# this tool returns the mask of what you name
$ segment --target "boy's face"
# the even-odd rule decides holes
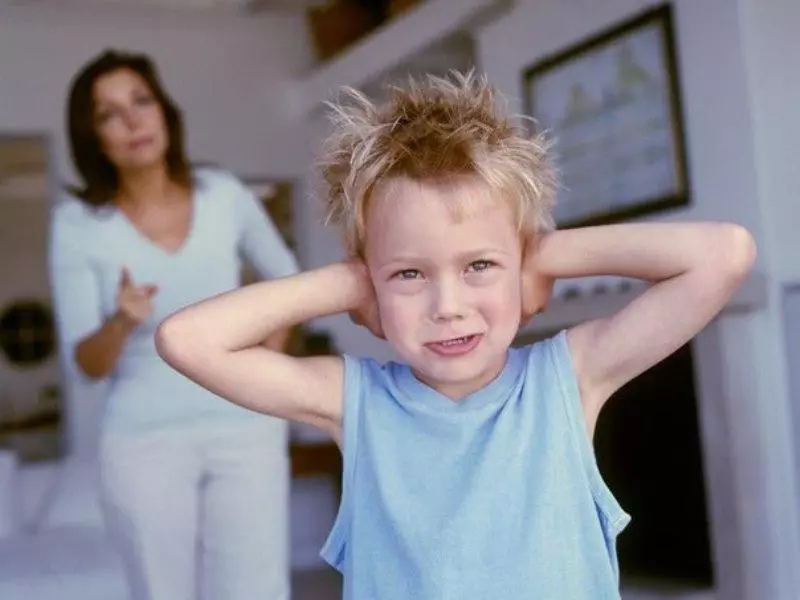
[[[398,178],[385,183],[373,196],[367,219],[366,259],[375,289],[384,333],[387,339],[423,382],[450,398],[459,399],[483,387],[496,377],[505,364],[507,350],[519,327],[521,312],[521,241],[509,203],[490,194],[486,186],[472,180],[444,183],[420,182]]]

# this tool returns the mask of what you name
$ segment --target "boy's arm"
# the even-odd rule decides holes
[[[554,232],[541,240],[535,269],[544,277],[561,278],[603,275],[627,276],[652,281],[654,285],[613,316],[587,322],[572,328],[568,333],[568,340],[590,432],[603,405],[610,395],[626,383],[677,350],[706,326],[724,306],[744,279],[752,266],[756,253],[755,244],[748,231],[738,225],[723,223],[659,224],[652,223],[604,226]]]
[[[340,263],[298,275],[257,283],[189,306],[168,317],[159,327],[156,334],[157,351],[168,364],[197,383],[228,400],[250,409],[282,418],[308,423],[327,431],[338,440],[342,412],[343,362],[341,357],[296,358],[267,348],[262,343],[274,333],[317,317],[355,310],[368,296],[368,281],[355,265]]]

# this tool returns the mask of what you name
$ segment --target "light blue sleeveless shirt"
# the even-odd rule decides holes
[[[522,349],[511,349],[504,370],[490,385],[456,403],[421,383],[405,365],[345,357],[344,455],[343,498],[337,517],[321,556],[344,575],[344,600],[603,600],[620,598],[616,538],[630,520],[601,479],[586,429],[565,332],[550,339]]]

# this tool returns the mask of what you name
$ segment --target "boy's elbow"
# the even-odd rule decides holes
[[[170,366],[175,367],[182,362],[181,358],[185,355],[186,348],[190,345],[187,340],[180,320],[174,317],[169,317],[160,323],[156,330],[154,339],[156,350],[160,357]]]
[[[718,249],[722,269],[733,283],[737,284],[746,277],[752,268],[757,256],[757,245],[751,233],[743,226],[732,223],[727,223],[722,225],[719,232]]]
[[[734,271],[744,276],[750,271],[753,266],[757,256],[757,245],[753,236],[747,229],[740,225],[731,223],[729,232],[731,249],[731,263]]]

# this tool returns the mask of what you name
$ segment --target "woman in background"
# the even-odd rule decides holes
[[[71,372],[93,379],[112,379],[100,444],[101,481],[107,526],[123,557],[133,600],[289,600],[287,508],[288,481],[287,430],[285,422],[256,414],[227,403],[170,369],[156,354],[153,335],[159,321],[179,308],[239,286],[243,258],[263,277],[282,277],[298,272],[296,261],[253,194],[229,173],[211,170],[192,171],[185,156],[182,114],[160,83],[156,67],[147,56],[106,51],[83,67],[71,84],[67,114],[72,157],[83,184],[54,208],[51,226],[50,270],[63,356]],[[283,333],[264,343],[281,348],[287,337]]]

